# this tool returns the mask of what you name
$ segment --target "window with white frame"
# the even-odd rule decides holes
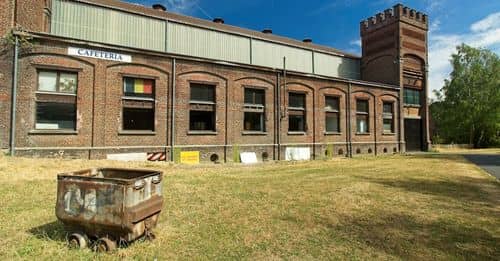
[[[252,131],[265,132],[265,90],[256,88],[244,88],[244,131]]]
[[[356,132],[362,134],[369,133],[369,104],[368,100],[356,100]]]
[[[75,72],[69,72],[54,70],[38,70],[38,83],[36,95],[36,110],[35,129],[44,130],[76,130],[76,98],[78,82],[78,74]]]
[[[298,93],[290,92],[288,95],[288,116],[289,126],[288,131],[293,132],[306,132],[306,109],[305,105],[306,103],[305,99],[306,95],[303,93]]]
[[[216,131],[216,118],[215,85],[198,83],[190,83],[190,100],[189,123],[189,131]]]
[[[122,129],[126,131],[155,131],[155,80],[132,77],[124,77],[123,80],[123,99],[122,97],[123,105],[122,116],[123,122]]]
[[[382,113],[383,119],[383,132],[386,133],[394,133],[394,103],[392,102],[383,102],[383,115]]]
[[[326,132],[337,133],[341,132],[340,131],[340,116],[339,101],[340,101],[339,97],[327,96],[325,96],[325,128]]]

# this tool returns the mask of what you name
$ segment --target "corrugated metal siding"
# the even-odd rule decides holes
[[[165,51],[165,21],[149,18],[127,13],[76,2],[57,0],[52,0],[52,16],[51,33],[56,35],[92,41],[159,51]]]
[[[189,26],[171,22],[169,22],[167,35],[168,47],[168,52],[179,54],[226,61],[244,63],[250,64],[250,39],[246,37],[242,37],[220,32],[213,31]]]
[[[283,68],[283,57],[286,57],[286,66],[288,70],[290,70],[307,73],[312,73],[312,51],[305,50],[297,48],[272,43],[259,40],[252,40],[252,63],[256,65],[277,68]]]
[[[341,57],[320,53],[314,52],[314,66],[315,74],[334,77],[338,77],[354,79],[360,79],[360,65],[359,60],[349,58]]]

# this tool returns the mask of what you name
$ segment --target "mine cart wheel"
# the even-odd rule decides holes
[[[149,241],[151,241],[155,239],[156,237],[156,236],[153,232],[149,231],[145,234],[145,239]]]
[[[145,240],[151,241],[154,240],[156,237],[156,235],[149,229],[147,227],[142,237],[144,241]]]
[[[87,247],[88,245],[88,240],[85,234],[76,233],[72,233],[68,238],[68,243],[70,248],[77,249],[83,249]]]
[[[115,241],[110,239],[106,237],[101,237],[103,238],[99,238],[96,243],[96,247],[95,247],[97,252],[104,252],[111,251],[115,250],[117,246]]]

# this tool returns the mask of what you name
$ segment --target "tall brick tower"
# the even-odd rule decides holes
[[[378,82],[401,86],[400,113],[400,124],[405,127],[400,131],[401,151],[410,151],[427,150],[429,146],[428,115],[428,86],[427,82],[428,76],[427,66],[428,58],[428,39],[427,35],[428,27],[428,16],[397,3],[394,7],[360,22],[360,31],[362,43],[362,51],[361,74],[363,80]]]

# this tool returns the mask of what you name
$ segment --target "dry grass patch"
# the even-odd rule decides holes
[[[500,185],[497,181],[457,155],[427,155],[360,158],[290,163],[280,162],[252,166],[232,165],[176,166],[164,163],[124,162],[0,157],[0,258],[43,259],[85,259],[89,258],[110,259],[193,259],[318,259],[493,259],[500,256]],[[156,230],[157,238],[154,242],[139,242],[111,254],[99,255],[89,251],[69,250],[65,244],[65,230],[54,214],[57,173],[97,166],[102,167],[152,168],[165,171],[165,207]]]

